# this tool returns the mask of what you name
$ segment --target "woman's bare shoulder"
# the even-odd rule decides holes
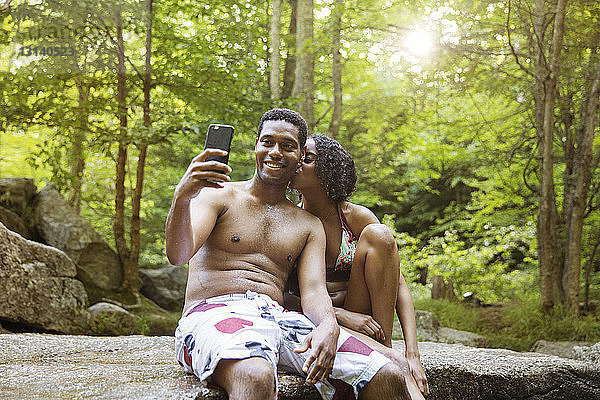
[[[356,204],[345,201],[340,204],[341,209],[353,233],[358,236],[363,231],[364,227],[370,224],[376,224],[380,222],[373,212],[366,207]]]

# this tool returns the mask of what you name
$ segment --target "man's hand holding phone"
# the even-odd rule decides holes
[[[222,182],[226,182],[230,181],[231,168],[226,164],[215,160],[207,161],[210,157],[219,156],[227,156],[228,152],[223,150],[211,148],[207,148],[201,153],[193,159],[185,173],[177,186],[175,190],[175,196],[179,198],[186,198],[190,200],[198,195],[201,190],[205,187],[222,188],[223,186]]]

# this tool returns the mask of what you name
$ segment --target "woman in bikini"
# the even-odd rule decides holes
[[[400,271],[397,245],[390,229],[380,222],[368,208],[346,201],[355,188],[356,174],[353,160],[347,151],[336,141],[326,136],[317,134],[309,137],[306,143],[306,154],[296,176],[289,186],[299,191],[302,197],[302,207],[321,219],[326,233],[326,274],[327,288],[333,303],[338,323],[345,327],[368,336],[390,348],[395,310],[401,323],[406,345],[405,358],[419,390],[425,394],[429,392],[426,377],[421,363],[417,344],[415,316],[411,295]],[[299,294],[296,290],[295,273],[287,285],[290,293],[286,294],[286,308],[299,309]],[[379,350],[392,359],[398,358],[398,352],[381,346]]]

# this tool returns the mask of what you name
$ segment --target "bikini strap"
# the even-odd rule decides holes
[[[356,236],[351,229],[345,217],[345,216],[341,210],[340,204],[339,202],[337,206],[338,210],[338,214],[342,225],[342,230],[346,230],[349,234],[351,238],[352,241],[357,240]]]

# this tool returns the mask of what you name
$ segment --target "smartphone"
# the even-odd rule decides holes
[[[207,161],[215,160],[227,164],[228,162],[229,154],[234,131],[233,125],[211,124],[208,128],[204,149],[211,148],[224,150],[228,152],[227,156],[210,156]]]

